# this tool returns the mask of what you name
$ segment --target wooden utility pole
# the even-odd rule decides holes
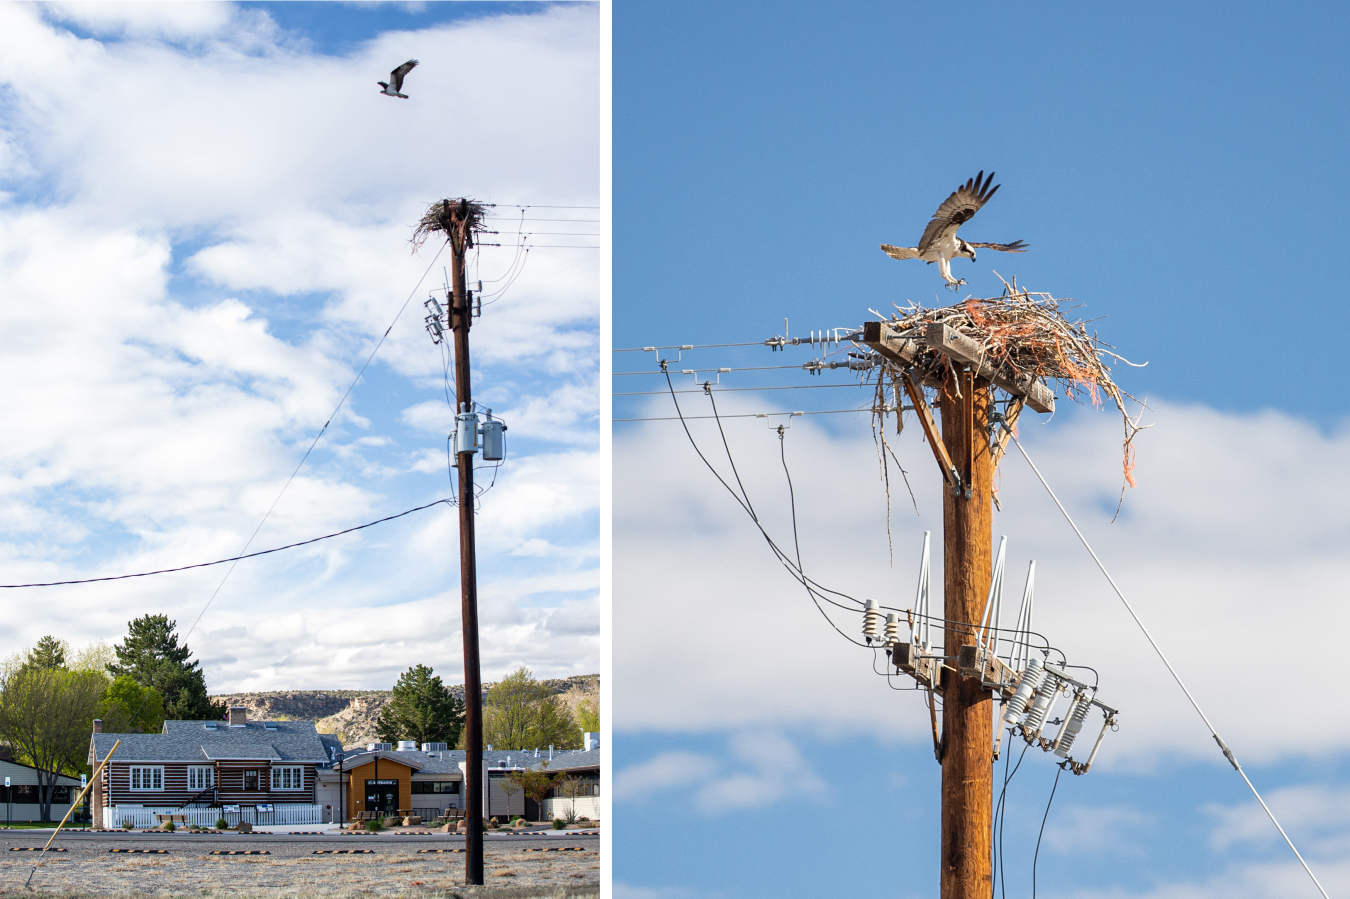
[[[945,381],[940,394],[942,441],[961,478],[959,493],[947,485],[944,494],[944,656],[956,657],[961,645],[973,645],[991,582],[992,498],[992,462],[987,428],[991,409],[990,382],[963,366],[957,377]],[[942,753],[941,846],[940,899],[988,899],[991,887],[993,696],[975,678],[961,677],[953,667],[944,669]]]
[[[465,759],[466,884],[482,886],[484,879],[482,808],[482,698],[477,613],[473,475],[475,455],[471,452],[457,452],[460,564],[465,700]],[[473,412],[470,379],[469,334],[472,315],[466,287],[465,269],[467,250],[472,244],[469,202],[461,198],[452,213],[454,227],[448,234],[453,256],[452,283],[449,322],[454,335],[454,353],[457,414]]]

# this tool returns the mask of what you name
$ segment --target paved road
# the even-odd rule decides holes
[[[418,854],[421,849],[463,849],[464,836],[451,834],[362,834],[342,835],[330,833],[316,835],[259,833],[242,834],[132,833],[93,833],[77,831],[62,831],[53,846],[67,849],[70,854],[100,853],[115,849],[163,849],[175,854],[207,855],[213,851],[234,850],[264,850],[274,856],[296,857],[314,854],[314,850],[369,849],[380,855]],[[485,855],[499,855],[525,849],[575,847],[597,852],[600,845],[599,835],[550,835],[544,831],[519,835],[485,834]],[[51,831],[35,830],[0,831],[0,850],[10,859],[36,856],[37,853],[9,851],[13,848],[42,847],[51,836]]]

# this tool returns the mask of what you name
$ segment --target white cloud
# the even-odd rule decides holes
[[[340,57],[313,53],[301,37],[280,34],[265,13],[224,4],[0,4],[0,85],[6,109],[0,137],[0,374],[13,388],[0,395],[7,437],[0,449],[0,553],[10,582],[130,572],[231,556],[247,541],[378,340],[386,343],[250,547],[256,550],[337,530],[447,495],[444,450],[399,422],[398,409],[427,407],[441,391],[441,356],[421,328],[418,297],[386,337],[391,318],[432,263],[435,246],[411,256],[407,236],[429,200],[461,193],[496,201],[595,205],[599,190],[598,17],[593,7],[553,7],[377,35]],[[541,249],[475,327],[475,391],[500,406],[527,409],[566,451],[539,456],[522,440],[481,502],[479,552],[485,677],[528,663],[541,677],[597,670],[596,562],[597,436],[579,398],[597,394],[598,255]],[[453,510],[440,508],[315,546],[239,564],[188,642],[202,657],[213,689],[386,685],[411,662],[459,665],[456,530]],[[33,599],[43,610],[7,633],[8,652],[52,632],[73,640],[118,639],[135,615],[165,611],[187,631],[225,572],[215,567],[168,577],[50,590]],[[414,101],[380,98],[373,82],[410,54],[424,60],[408,85]],[[470,276],[490,281],[511,264],[510,250],[484,248]],[[460,140],[463,121],[475,122],[474,140]]]
[[[701,782],[712,774],[721,762],[710,755],[685,751],[667,751],[639,764],[628,766],[614,775],[614,792],[618,801],[632,801],[641,799],[655,792],[688,786]]]
[[[726,752],[715,754],[676,750],[663,752],[648,760],[625,768],[615,775],[615,793],[619,801],[640,801],[656,794],[679,790],[692,800],[694,806],[706,815],[718,815],[753,808],[766,807],[787,799],[819,798],[824,792],[825,784],[810,768],[792,741],[779,732],[759,728],[730,733]]]
[[[1342,551],[1350,516],[1332,485],[1350,456],[1350,433],[1321,433],[1302,421],[1272,411],[1241,415],[1158,402],[1152,429],[1139,439],[1139,488],[1130,492],[1120,522],[1110,524],[1120,478],[1118,422],[1089,411],[1062,410],[1052,423],[1023,418],[1023,441],[1240,759],[1248,763],[1340,751],[1350,745],[1350,722],[1322,711],[1338,701],[1335,653],[1298,652],[1287,642],[1293,623],[1314,621],[1319,632],[1338,633],[1350,622],[1350,566]],[[616,642],[615,721],[630,729],[708,731],[756,726],[789,728],[806,719],[826,728],[928,740],[928,718],[917,694],[892,692],[872,671],[872,653],[842,641],[773,558],[763,539],[690,450],[677,423],[655,422],[622,431],[615,443],[615,631],[644,637]],[[1108,735],[1097,766],[1152,766],[1163,754],[1196,756],[1224,765],[1207,733],[1015,450],[1001,468],[1003,512],[995,517],[996,534],[1010,534],[1009,606],[1014,608],[1027,558],[1037,558],[1036,625],[1075,662],[1100,670],[1102,698],[1122,710],[1120,732]],[[917,491],[921,519],[893,482],[894,565],[889,564],[884,497],[869,428],[861,418],[832,435],[808,420],[794,423],[787,441],[806,571],[825,586],[903,607],[911,604],[922,530],[941,532],[941,503],[932,458],[911,428],[897,446]],[[777,437],[752,418],[725,425],[741,476],[767,529],[790,551],[791,526]],[[698,421],[690,426],[715,464],[729,472],[714,427]],[[651,656],[680,659],[679,678],[651,671]],[[846,634],[860,634],[861,615],[829,609]],[[1295,685],[1277,673],[1293,651],[1303,673]],[[724,414],[742,411],[735,400],[722,400]],[[790,665],[764,665],[765,653]]]

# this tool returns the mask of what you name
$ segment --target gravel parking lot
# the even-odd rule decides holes
[[[447,835],[293,836],[278,834],[63,834],[56,845],[67,851],[46,854],[33,877],[31,890],[23,890],[26,880],[50,831],[9,831],[0,836],[0,896],[40,894],[61,897],[127,897],[210,896],[270,899],[289,897],[439,897],[456,896],[492,899],[582,899],[599,895],[599,838],[594,836],[489,836],[485,843],[485,886],[463,887],[464,857],[462,851],[464,839]],[[267,854],[215,855],[211,852],[242,852]]]

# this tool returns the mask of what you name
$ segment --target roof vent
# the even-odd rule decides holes
[[[409,741],[405,740],[403,741],[399,741],[397,745],[397,751],[417,751],[418,745],[416,741]]]
[[[442,752],[448,750],[448,744],[444,742],[426,742],[428,743],[423,743],[421,747],[423,752],[431,753],[432,752]]]
[[[264,726],[266,730],[271,731],[278,731],[278,724],[275,722],[266,722]]]
[[[204,722],[204,729],[216,730],[218,726],[218,722],[212,721]]]
[[[368,743],[366,749],[371,752],[378,751],[388,751],[393,749],[393,744],[389,743]]]

